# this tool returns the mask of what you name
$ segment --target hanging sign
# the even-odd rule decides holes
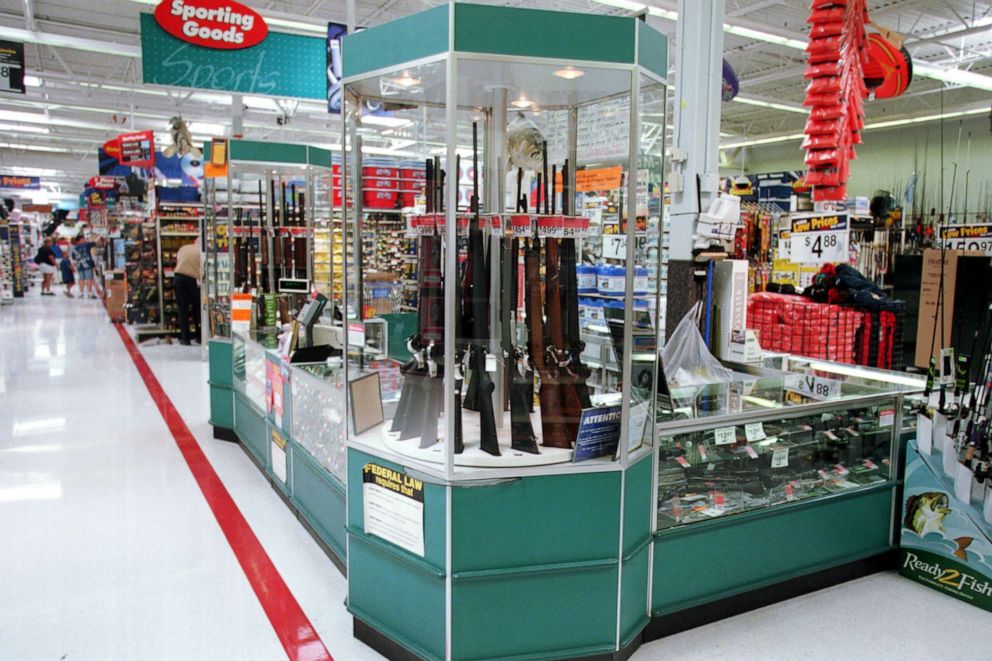
[[[178,39],[207,48],[228,50],[248,48],[259,44],[267,37],[269,29],[263,17],[251,8],[233,0],[163,0],[156,8],[154,14],[156,22],[167,32]]]
[[[210,158],[204,163],[204,178],[218,178],[227,177],[229,169],[228,164],[229,144],[227,139],[221,138],[215,138],[211,140]]]
[[[970,224],[972,225],[939,226],[939,247],[955,250],[974,251],[979,251],[988,256],[992,256],[992,224]]]
[[[790,262],[802,264],[819,264],[844,262],[848,261],[849,229],[847,214],[829,214],[798,217],[793,218],[790,237]]]
[[[620,166],[606,168],[577,170],[575,174],[575,188],[577,192],[588,192],[614,190],[620,188],[623,170],[624,169]]]
[[[315,99],[324,99],[326,95],[326,39],[271,31],[265,39],[252,47],[222,50],[191,43],[176,36],[159,25],[151,14],[142,14],[140,18],[142,57],[142,78],[144,83],[178,87],[219,90],[248,94]],[[224,3],[225,8],[235,3]]]
[[[152,130],[123,134],[116,139],[119,149],[117,157],[120,164],[126,166],[143,168],[154,167],[155,163],[154,134]]]
[[[0,41],[0,92],[25,94],[26,90],[24,82],[25,61],[23,44],[9,41]]]
[[[91,177],[87,183],[87,188],[91,188],[101,190],[111,190],[116,187],[117,183],[114,177],[106,176],[94,176],[96,177]]]
[[[30,190],[40,190],[40,177],[25,177],[13,175],[0,175],[0,188],[5,189]]]

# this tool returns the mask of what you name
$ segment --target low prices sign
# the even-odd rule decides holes
[[[800,264],[817,264],[847,262],[850,232],[847,214],[827,214],[825,215],[808,215],[793,218],[790,237],[790,262]]]
[[[164,0],[156,8],[154,14],[156,22],[167,32],[176,38],[201,47],[228,50],[248,48],[260,44],[268,36],[268,27],[261,15],[251,8],[232,0]]]
[[[36,190],[40,189],[40,177],[28,177],[12,175],[0,175],[0,189]]]
[[[939,227],[939,239],[941,247],[954,250],[973,251],[979,251],[988,256],[992,256],[992,224],[970,224],[972,225],[944,226]]]

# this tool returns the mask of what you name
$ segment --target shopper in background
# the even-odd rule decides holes
[[[54,252],[52,248],[53,240],[51,237],[46,237],[39,248],[34,260],[43,276],[41,296],[55,296],[51,289],[53,278],[56,271],[57,260]]]
[[[190,345],[192,341],[198,341],[200,333],[200,291],[199,284],[200,276],[201,254],[197,238],[192,242],[182,246],[177,253],[173,284],[178,311],[178,321],[180,333],[180,345]]]
[[[94,243],[85,238],[80,234],[73,238],[71,252],[73,261],[80,281],[79,285],[80,296],[86,296],[93,299],[97,298],[95,290],[94,275],[95,262],[92,253]]]
[[[62,250],[57,241],[52,247],[59,262],[59,268],[61,272],[62,282],[66,288],[65,295],[70,298],[73,298],[72,289],[75,283],[74,273],[76,268],[70,257],[70,250]]]

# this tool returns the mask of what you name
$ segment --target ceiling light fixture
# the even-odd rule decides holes
[[[576,68],[571,66],[566,67],[555,71],[554,75],[562,79],[571,80],[579,78],[585,75],[585,72]]]
[[[733,99],[736,102],[744,104],[775,109],[800,114],[809,115],[809,109],[799,106],[790,105],[738,96]]]
[[[392,83],[404,88],[410,88],[420,84],[422,80],[411,75],[408,71],[404,71],[401,75],[391,80]]]
[[[532,107],[534,104],[534,102],[528,99],[527,99],[525,95],[521,95],[519,98],[511,102],[511,105],[517,108],[524,109]]]

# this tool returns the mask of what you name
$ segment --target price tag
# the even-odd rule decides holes
[[[988,224],[981,225],[977,224],[949,226],[942,226],[938,229],[941,240],[937,247],[945,247],[949,249],[956,250],[982,252],[987,256],[992,256],[992,225]]]
[[[757,459],[758,455],[756,451],[752,446],[748,445],[749,446],[745,446],[745,451],[751,459]]]
[[[745,424],[745,431],[746,437],[748,442],[753,442],[767,438],[763,427],[763,423],[759,422]]]
[[[844,477],[849,474],[849,470],[841,464],[834,465],[833,471],[839,475],[839,476]]]
[[[497,370],[497,363],[495,355],[487,353],[485,359],[485,371],[491,373],[495,373]]]
[[[684,468],[690,468],[690,463],[682,456],[680,456],[675,459],[678,464]]]
[[[791,482],[786,485],[785,490],[786,500],[791,502],[795,500],[795,493],[794,484],[795,483]]]
[[[834,442],[839,441],[839,439],[833,432],[828,430],[829,431],[824,432],[824,436],[829,440]]]
[[[918,414],[917,419],[916,438],[919,451],[928,455],[932,454],[933,438],[933,421],[927,416],[923,414]]]
[[[724,428],[718,428],[714,430],[715,443],[717,446],[724,445],[728,445],[736,443],[736,427],[726,427]]]
[[[821,469],[820,468],[817,472],[821,479],[825,480],[829,479],[829,478],[825,470]]]
[[[866,459],[863,461],[863,465],[870,470],[874,470],[878,468],[878,467],[874,462],[869,459]]]
[[[812,375],[796,375],[788,378],[786,388],[808,398],[820,401],[836,398],[841,395],[841,382],[837,380],[819,377]]]
[[[775,450],[772,457],[771,464],[771,468],[783,468],[788,466],[789,456],[789,451],[788,447],[783,449]]]
[[[797,216],[793,217],[789,240],[790,262],[800,264],[817,264],[843,262],[848,262],[849,228],[847,215],[833,213],[823,215]]]
[[[490,229],[491,229],[493,236],[500,237],[505,236],[503,219],[501,215],[495,214],[488,217]]]
[[[879,427],[882,428],[890,427],[894,425],[895,417],[895,408],[889,408],[881,410],[879,420]]]
[[[700,444],[698,447],[701,461],[706,462],[708,461],[708,458],[705,447],[704,445]]]

